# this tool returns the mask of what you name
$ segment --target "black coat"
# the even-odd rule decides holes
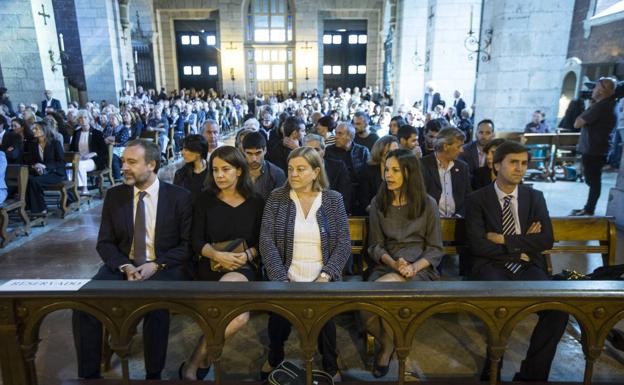
[[[460,154],[458,158],[467,164],[471,175],[475,173],[476,169],[479,168],[479,158],[478,154],[477,141],[473,141],[463,146],[463,153]]]
[[[94,152],[98,155],[91,159],[94,161],[97,170],[105,169],[108,162],[108,149],[103,136],[102,132],[91,128],[89,131],[89,152]],[[78,129],[73,135],[70,146],[70,151],[75,152],[79,152],[79,147],[80,137],[82,133],[82,129]]]
[[[456,160],[451,170],[451,177],[453,192],[453,197],[455,205],[455,213],[465,217],[465,201],[468,195],[471,191],[470,174],[468,170],[468,166],[460,160]],[[439,175],[437,161],[434,153],[426,156],[421,159],[422,170],[427,193],[434,198],[437,203],[439,203],[442,191],[442,187]]]
[[[546,271],[547,267],[543,252],[552,248],[554,242],[552,226],[547,207],[542,192],[523,185],[518,185],[518,212],[521,230],[521,234],[505,236],[506,245],[498,245],[486,239],[486,232],[503,233],[502,222],[502,210],[493,183],[486,187],[476,191],[468,197],[465,223],[468,244],[472,258],[472,270],[475,275],[483,265],[490,263],[504,263],[510,261],[519,262],[521,253],[525,253],[530,257],[533,264]],[[526,234],[529,227],[537,220],[541,225],[541,232],[537,234]]]
[[[190,244],[190,233],[192,218],[192,208],[190,192],[180,187],[160,181],[155,229],[155,248],[156,263],[165,264],[170,267],[184,266],[188,261],[191,255]],[[96,248],[103,262],[112,270],[116,271],[121,265],[131,263],[129,256],[134,234],[134,224],[133,211],[134,201],[133,197],[134,187],[129,185],[122,184],[108,190],[103,205],[101,223]]]
[[[324,159],[324,165],[331,189],[338,192],[342,195],[346,210],[349,215],[351,212],[351,201],[352,191],[347,168],[343,162],[331,159]]]
[[[1,141],[0,146],[0,150],[5,152],[8,164],[18,164],[22,163],[22,159],[24,148],[23,149],[24,141],[20,135],[11,130],[7,130],[4,134]]]
[[[62,143],[56,140],[47,141],[43,153],[43,158],[40,156],[38,143],[34,143],[29,150],[29,164],[32,165],[39,163],[46,165],[46,174],[51,174],[59,176],[66,180],[66,177],[64,155],[63,147]]]
[[[57,99],[52,98],[50,107],[54,109],[56,111],[58,111],[62,110],[61,104],[59,100]],[[40,110],[42,114],[45,114],[46,110],[47,100],[44,99],[41,103],[41,110]]]

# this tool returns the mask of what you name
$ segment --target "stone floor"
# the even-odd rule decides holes
[[[98,268],[99,258],[94,248],[101,208],[99,200],[94,200],[90,207],[83,206],[81,213],[72,213],[64,220],[52,217],[45,228],[35,229],[29,237],[21,237],[0,251],[0,279],[25,278],[83,278],[92,276]],[[438,315],[425,323],[416,336],[407,366],[411,378],[415,380],[456,379],[475,379],[482,368],[485,352],[484,328],[478,320],[463,314]],[[75,353],[72,342],[70,312],[60,311],[52,314],[43,322],[40,335],[42,339],[36,361],[40,384],[55,385],[76,376]],[[257,380],[257,374],[262,363],[266,358],[268,338],[266,334],[267,314],[252,314],[250,324],[227,342],[222,358],[225,380]],[[372,359],[364,354],[363,340],[356,329],[353,316],[346,314],[337,318],[339,363],[344,379],[351,381],[373,381],[368,369]],[[579,335],[572,321],[560,344],[553,366],[550,379],[554,381],[583,381],[584,359],[579,342]],[[187,318],[175,316],[171,326],[169,351],[164,378],[176,378],[178,365],[189,355],[199,335],[198,328]],[[535,188],[543,190],[552,216],[566,215],[571,209],[581,207],[588,190],[584,184],[572,182],[535,183]],[[527,341],[536,319],[533,315],[520,323],[511,337],[502,372],[502,380],[510,380],[527,350]],[[616,351],[607,343],[605,351],[596,363],[593,379],[598,382],[624,383],[624,353]],[[563,267],[573,266],[580,271],[591,271],[600,261],[600,256],[590,256],[572,261],[564,256],[553,260],[555,272]],[[131,378],[141,378],[143,374],[141,339],[136,337],[130,362]],[[605,174],[602,196],[596,213],[601,216],[605,212],[608,188],[614,185],[616,174]],[[287,344],[287,357],[299,360],[297,337],[294,333]],[[113,368],[105,377],[119,378],[121,371],[119,360],[114,357]],[[617,263],[624,263],[624,237],[620,233]],[[391,373],[383,380],[396,380],[397,365],[395,361],[391,366]],[[449,272],[452,276],[455,265],[451,260]]]

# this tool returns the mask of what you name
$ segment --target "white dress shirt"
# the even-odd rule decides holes
[[[519,219],[518,208],[518,189],[517,185],[512,193],[508,194],[499,189],[496,182],[494,182],[494,186],[502,211],[504,204],[504,198],[509,195],[513,196],[510,203],[512,214],[514,219],[515,231],[517,235],[521,235],[521,228]]]
[[[89,131],[81,131],[79,143],[78,148],[79,146],[79,152],[81,156],[85,156],[89,154]]]
[[[437,163],[439,176],[442,190],[438,204],[439,208],[439,213],[441,217],[453,217],[455,213],[455,204],[453,194],[453,188],[452,183],[451,170],[454,166],[454,161],[450,161],[446,168],[443,168],[441,164],[436,155],[436,159]]]
[[[483,167],[486,165],[487,155],[479,145],[477,145],[478,159],[479,167]]]
[[[312,204],[307,217],[305,215],[298,197],[295,191],[291,189],[290,196],[296,207],[296,212],[292,261],[288,271],[288,277],[291,282],[313,282],[319,275],[323,266],[320,232],[316,214],[322,203],[322,194],[319,192]]]
[[[146,235],[146,261],[154,261],[156,258],[154,246],[155,238],[155,231],[159,189],[159,181],[157,177],[153,184],[143,191],[147,193],[143,199],[144,203],[145,211]],[[136,211],[140,190],[135,186],[133,189],[133,225],[136,215]],[[134,240],[129,255],[129,259],[134,259]]]

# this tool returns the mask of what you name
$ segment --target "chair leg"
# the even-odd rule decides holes
[[[30,230],[31,223],[30,225],[30,220],[26,212],[24,207],[23,206],[19,208],[19,215],[21,219],[24,224],[24,231],[26,235],[30,235],[31,229]]]
[[[65,188],[60,189],[60,200],[61,214],[61,218],[64,218],[69,209],[67,206],[67,192]]]
[[[102,355],[101,366],[101,371],[106,372],[110,370],[111,366],[111,361],[113,352],[110,347],[109,336],[110,338],[110,333],[104,327],[102,337],[102,350],[101,357]]]
[[[0,247],[3,248],[9,243],[12,237],[7,231],[8,227],[9,219],[7,211],[3,209],[0,209],[0,237],[2,237],[2,241],[0,243]]]
[[[98,190],[101,197],[103,194],[104,185],[103,187],[104,181],[104,177],[103,175],[99,175],[97,181],[98,179]]]
[[[107,173],[108,180],[110,184],[109,188],[115,186],[115,181],[113,175],[112,170]]]
[[[79,193],[77,184],[75,182],[72,188],[72,191],[76,198],[76,202],[77,210],[80,210],[81,202],[81,198]]]

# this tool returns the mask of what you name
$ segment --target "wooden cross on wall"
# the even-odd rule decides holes
[[[434,16],[435,18],[434,7],[432,6],[431,5],[430,10],[428,17],[429,24],[431,24],[433,21]]]
[[[121,39],[123,40],[123,44],[126,45],[128,39],[125,34],[125,31],[122,35]]]
[[[38,12],[38,15],[42,16],[44,20],[44,25],[47,25],[47,18],[50,18],[50,14],[46,14],[45,11],[45,7],[43,3],[42,6],[42,12]]]

